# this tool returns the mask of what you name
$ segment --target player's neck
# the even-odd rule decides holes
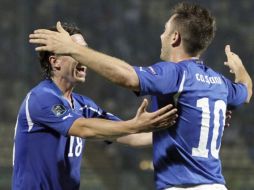
[[[183,51],[175,51],[174,53],[173,51],[169,57],[169,60],[167,61],[176,62],[174,63],[180,62],[186,60],[195,59],[199,59],[200,55],[190,55],[186,53]]]
[[[73,90],[74,86],[71,82],[66,81],[66,79],[59,78],[55,77],[52,77],[52,80],[56,85],[62,92],[64,97],[69,100],[71,100],[71,94]]]

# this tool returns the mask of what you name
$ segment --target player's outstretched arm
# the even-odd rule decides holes
[[[150,133],[141,133],[133,134],[117,138],[116,141],[116,142],[126,145],[134,147],[142,147],[151,146],[152,144],[152,132],[148,132]]]
[[[238,83],[242,83],[246,85],[247,87],[248,92],[248,96],[246,102],[247,103],[249,103],[250,99],[252,95],[252,81],[241,60],[238,55],[232,52],[229,45],[226,45],[225,49],[226,57],[227,55],[227,60],[224,64],[229,67],[231,74],[232,72],[235,76],[235,82]]]
[[[84,118],[80,118],[75,121],[69,130],[68,134],[72,136],[78,136],[84,138],[116,138],[122,136],[136,133],[149,132],[161,129],[166,128],[172,125],[177,117],[176,110],[172,105],[168,105],[160,109],[155,112],[150,113],[146,111],[148,105],[148,101],[145,99],[142,103],[137,112],[136,116],[132,119],[125,121],[113,121],[101,119],[91,118],[92,119]]]
[[[79,62],[84,65],[98,73],[114,83],[133,90],[135,91],[139,91],[139,80],[137,75],[133,67],[124,61],[120,59],[95,51],[87,47],[81,46],[74,42],[73,41],[68,33],[64,30],[58,21],[57,26],[58,32],[42,29],[35,30],[34,33],[29,35],[30,40],[28,42],[40,45],[36,47],[36,51],[48,51],[53,52],[57,54],[65,54],[70,55]]]

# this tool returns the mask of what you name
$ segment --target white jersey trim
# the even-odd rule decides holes
[[[174,101],[175,105],[177,105],[179,97],[184,88],[184,85],[186,76],[184,75],[186,75],[186,71],[184,71],[182,79],[177,93],[174,95]]]
[[[91,110],[91,111],[95,112],[101,116],[102,114],[103,113],[89,106],[85,105],[84,107],[80,108],[80,110],[87,109]],[[114,116],[113,114],[106,112],[107,115]]]
[[[18,124],[19,114],[17,117],[14,133],[14,139],[13,152],[13,156],[12,159],[13,157],[12,161],[14,167],[15,157],[15,141],[16,133]]]
[[[31,118],[30,115],[29,109],[28,104],[29,106],[29,100],[31,93],[32,92],[28,93],[26,100],[26,116],[28,127],[28,131],[29,133],[32,129],[34,125],[34,123],[33,123]]]

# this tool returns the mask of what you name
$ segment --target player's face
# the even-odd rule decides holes
[[[72,83],[81,82],[85,82],[86,74],[86,70],[87,68],[79,63],[74,59],[70,56],[58,56],[60,63],[59,68],[60,66],[59,74],[61,77],[62,78],[66,79],[67,81]],[[75,34],[71,36],[72,40],[82,46],[87,46],[87,44],[84,39],[82,35],[78,34]]]
[[[171,50],[171,39],[173,32],[172,23],[173,15],[166,24],[165,27],[164,33],[162,33],[160,37],[161,37],[161,53],[160,58],[165,61],[169,61],[170,54]]]

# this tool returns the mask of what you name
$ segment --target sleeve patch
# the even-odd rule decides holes
[[[60,104],[56,104],[58,105],[54,105],[51,110],[52,110],[52,111],[55,115],[55,116],[59,117],[63,115],[65,112],[66,114],[67,109],[62,105]]]

